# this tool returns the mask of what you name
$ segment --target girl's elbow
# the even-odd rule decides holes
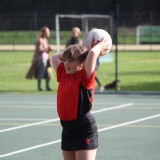
[[[56,63],[57,60],[56,55],[53,55],[52,58],[52,64]]]

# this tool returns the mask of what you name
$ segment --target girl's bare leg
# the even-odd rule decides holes
[[[75,151],[63,151],[65,150],[62,151],[63,153],[64,160],[76,160],[76,158]]]
[[[96,156],[96,153],[97,149],[93,149],[95,150],[82,150],[76,151],[76,160],[95,160]]]

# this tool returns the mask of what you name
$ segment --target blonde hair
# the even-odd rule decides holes
[[[79,34],[80,36],[81,32],[80,28],[76,27],[74,27],[73,26],[72,31],[74,34],[75,32]]]
[[[41,28],[40,31],[38,38],[39,37],[44,37],[46,33],[47,32],[45,31],[50,29],[46,26],[45,26]]]

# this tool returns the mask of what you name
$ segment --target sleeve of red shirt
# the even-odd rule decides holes
[[[62,73],[64,70],[64,66],[63,62],[61,62],[58,67],[57,70],[57,81],[58,83],[61,78]]]
[[[82,70],[82,84],[88,89],[92,88],[94,86],[95,78],[95,71],[93,72],[90,78],[88,78],[87,74],[84,68]]]

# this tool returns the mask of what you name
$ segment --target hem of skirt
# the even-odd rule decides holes
[[[96,147],[92,148],[81,148],[77,149],[79,148],[75,149],[67,149],[61,148],[61,150],[66,151],[74,151],[87,150],[94,150],[98,148],[99,147]]]

